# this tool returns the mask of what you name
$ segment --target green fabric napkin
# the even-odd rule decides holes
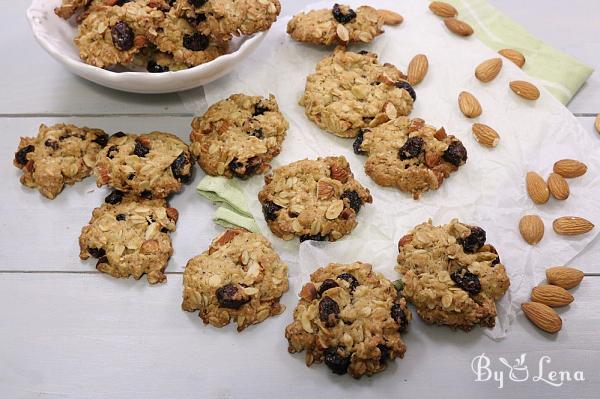
[[[444,0],[455,6],[459,12],[459,19],[466,21],[473,27],[475,36],[486,45],[496,51],[505,48],[510,48],[520,51],[525,55],[526,61],[523,69],[526,73],[540,81],[547,90],[563,104],[568,104],[576,93],[592,73],[593,69],[570,56],[552,47],[533,36],[521,26],[489,4],[487,0]]]
[[[592,73],[592,68],[546,44],[533,36],[521,26],[496,9],[485,0],[445,0],[455,6],[459,12],[459,18],[471,24],[474,29],[476,37],[489,47],[497,51],[504,48],[511,48],[522,52],[527,59],[523,69],[526,73],[540,81],[548,91],[564,104],[567,104]],[[243,193],[235,180],[221,177],[206,176],[200,183],[197,188],[199,194],[220,205],[213,218],[214,222],[225,227],[232,227],[239,226],[258,233],[259,229],[248,208]]]

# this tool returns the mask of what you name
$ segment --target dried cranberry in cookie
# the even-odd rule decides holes
[[[481,228],[460,223],[457,219],[453,219],[448,225],[433,226],[431,220],[417,226],[400,239],[396,270],[402,274],[402,294],[416,307],[418,315],[428,324],[440,324],[469,331],[476,325],[494,327],[496,312],[496,303],[508,289],[510,281],[494,247],[485,243],[485,232]]]
[[[273,233],[284,240],[290,240],[297,236],[301,242],[308,240],[321,241],[335,241],[350,233],[357,225],[357,215],[363,205],[373,201],[368,189],[355,180],[346,159],[341,156],[298,161],[274,170],[272,175],[265,177],[265,185],[259,193],[258,198],[262,205],[266,222]]]
[[[371,265],[359,262],[349,264],[340,264],[332,263],[313,272],[299,294],[300,298],[293,315],[294,321],[286,327],[285,334],[289,345],[287,350],[291,353],[306,351],[306,366],[322,362],[335,374],[349,374],[356,378],[366,375],[372,375],[385,369],[386,363],[404,355],[406,348],[400,333],[406,330],[412,317],[404,298],[400,297],[394,285],[381,274],[373,271]]]
[[[280,298],[288,288],[287,266],[283,263],[268,241],[261,235],[240,229],[229,229],[214,239],[207,251],[189,260],[185,268],[183,282],[184,287],[182,308],[187,311],[199,311],[199,315],[205,323],[221,328],[233,321],[237,323],[237,330],[241,331],[250,325],[260,323],[268,317],[277,315],[283,312],[285,307],[279,303]]]
[[[377,184],[388,187],[396,187],[402,191],[412,194],[417,200],[423,192],[438,189],[444,181],[448,177],[467,161],[466,150],[460,141],[452,135],[447,135],[443,129],[437,130],[420,119],[410,119],[406,117],[399,117],[373,128],[366,128],[361,130],[353,145],[355,153],[368,156],[365,165],[365,171]]]
[[[106,144],[108,140],[108,135],[100,129],[82,128],[68,124],[59,124],[48,126],[41,124],[37,137],[22,137],[13,161],[14,166],[22,170],[21,183],[29,188],[38,188],[41,194],[50,199],[54,199],[63,189],[65,184],[72,185],[90,175],[98,153]]]

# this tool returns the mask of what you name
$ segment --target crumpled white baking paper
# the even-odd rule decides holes
[[[543,89],[540,100],[530,102],[520,98],[510,91],[508,83],[513,80],[535,81],[506,59],[499,75],[493,82],[483,83],[474,78],[474,69],[481,61],[499,56],[473,37],[463,38],[449,33],[440,18],[433,15],[421,0],[377,1],[376,6],[400,12],[406,20],[398,27],[385,27],[386,32],[370,44],[350,47],[355,51],[366,49],[377,53],[382,63],[391,62],[405,72],[412,57],[421,52],[429,58],[429,71],[423,82],[416,87],[417,99],[411,117],[418,117],[459,137],[467,148],[469,156],[467,164],[445,181],[439,190],[426,193],[417,201],[397,190],[378,186],[363,172],[365,157],[353,154],[352,140],[339,138],[322,130],[306,118],[298,102],[304,88],[306,76],[314,72],[316,63],[334,50],[295,42],[285,32],[288,17],[280,18],[257,51],[231,74],[205,87],[206,101],[210,104],[239,92],[255,95],[274,94],[291,125],[281,153],[273,162],[274,168],[300,159],[343,154],[349,161],[356,178],[371,190],[375,202],[363,207],[358,217],[359,225],[352,234],[337,242],[286,242],[271,234],[264,221],[257,195],[263,184],[263,177],[255,177],[242,184],[251,211],[263,231],[290,266],[290,278],[306,281],[313,270],[330,262],[367,261],[391,279],[400,278],[394,270],[398,239],[414,226],[431,218],[435,224],[445,224],[455,216],[464,222],[481,226],[486,230],[488,239],[497,249],[511,279],[510,291],[498,302],[498,317],[496,327],[486,332],[493,339],[505,337],[522,302],[528,299],[531,287],[544,280],[544,269],[550,266],[566,264],[595,238],[595,232],[573,238],[560,237],[552,231],[552,219],[573,214],[594,221],[600,220],[600,178],[597,173],[600,168],[599,143],[584,130],[570,112]],[[525,192],[525,174],[532,169],[547,178],[554,162],[563,158],[574,158],[585,162],[590,170],[582,178],[570,179],[571,195],[567,201],[550,200],[546,205],[534,205]],[[546,234],[540,245],[528,246],[517,232],[520,216],[530,213],[539,214],[545,222]],[[486,123],[497,130],[501,137],[498,147],[490,150],[481,146],[471,137],[472,122]],[[458,94],[465,89],[479,98],[484,113],[473,121],[460,114],[457,103]],[[307,9],[331,7],[330,1],[309,5]],[[193,94],[189,93],[182,98],[193,105]],[[350,1],[350,5],[357,6],[362,2]]]

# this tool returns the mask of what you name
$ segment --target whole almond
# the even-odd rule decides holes
[[[455,18],[444,18],[444,22],[447,28],[452,32],[458,35],[463,36],[471,36],[474,32],[471,26],[467,23],[463,21],[459,20]]]
[[[384,9],[380,9],[376,11],[380,17],[383,21],[384,24],[389,25],[398,25],[402,23],[403,19],[402,15],[399,14],[393,11]]]
[[[582,280],[584,276],[583,272],[577,269],[569,267],[561,266],[557,266],[546,269],[546,277],[549,284],[555,285],[561,287],[565,289],[570,289],[576,287]]]
[[[433,13],[441,17],[447,18],[454,17],[458,15],[458,11],[451,5],[445,2],[438,1],[434,1],[430,3],[429,8]]]
[[[540,92],[538,88],[534,85],[528,82],[524,81],[512,81],[508,84],[513,92],[523,98],[529,100],[537,100],[540,96]]]
[[[600,132],[600,114],[597,114],[595,120],[595,128],[599,134]]]
[[[534,203],[539,204],[545,204],[549,199],[550,193],[547,184],[541,176],[535,172],[528,172],[526,176],[526,185],[527,191],[530,197]]]
[[[459,107],[462,113],[468,118],[474,118],[480,116],[482,112],[482,109],[480,104],[476,97],[468,92],[464,91],[459,94],[458,101]]]
[[[519,224],[519,230],[523,238],[528,244],[532,245],[536,244],[541,241],[544,235],[544,224],[542,219],[537,215],[526,215],[521,218]]]
[[[528,319],[539,328],[548,333],[557,333],[562,327],[562,321],[559,315],[550,307],[542,303],[533,302],[522,303],[521,308]]]
[[[564,177],[556,173],[551,173],[547,180],[547,184],[550,192],[555,199],[560,200],[566,200],[569,196],[570,192],[568,184]]]
[[[574,299],[573,295],[563,288],[558,286],[552,285],[540,285],[533,288],[531,295],[531,301],[536,302],[542,303],[551,307],[560,307],[565,306],[571,303]]]
[[[498,53],[510,60],[520,68],[522,68],[526,61],[525,57],[523,54],[516,50],[512,49],[502,49],[498,51]]]
[[[574,216],[566,216],[555,219],[553,223],[553,228],[556,233],[562,235],[572,236],[577,235],[584,234],[590,231],[594,228],[594,224],[587,220],[583,218]]]
[[[485,61],[478,65],[475,70],[475,75],[477,79],[483,82],[489,82],[493,80],[499,73],[502,67],[502,58],[493,58]]]
[[[481,145],[492,148],[497,146],[500,138],[498,133],[490,127],[484,124],[479,123],[475,123],[472,127],[472,133],[475,138]]]
[[[328,199],[332,197],[334,193],[335,190],[333,186],[329,183],[323,180],[319,180],[317,186],[317,197],[320,199]]]
[[[424,78],[428,71],[428,61],[427,57],[423,54],[417,54],[410,62],[408,68],[407,79],[410,84],[414,86],[420,83]]]
[[[579,161],[571,159],[564,159],[556,162],[553,167],[553,171],[558,174],[566,178],[572,178],[581,176],[587,172],[587,166],[583,163]]]

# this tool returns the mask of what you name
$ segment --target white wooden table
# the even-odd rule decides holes
[[[565,329],[553,337],[538,331],[520,314],[508,338],[500,342],[491,341],[477,330],[468,334],[424,326],[417,319],[406,338],[409,349],[404,361],[397,361],[388,372],[362,381],[323,375],[325,370],[306,370],[301,356],[289,357],[280,331],[285,320],[269,321],[238,336],[229,328],[213,344],[238,354],[227,371],[211,368],[211,359],[194,344],[203,339],[203,328],[196,316],[179,311],[184,254],[201,252],[218,230],[209,220],[213,207],[197,199],[192,186],[173,200],[175,206],[191,215],[178,225],[177,253],[169,265],[168,284],[149,288],[144,281],[116,280],[96,272],[89,263],[81,264],[72,248],[61,248],[65,234],[76,242],[80,226],[89,218],[89,208],[70,215],[59,214],[50,202],[29,191],[21,209],[9,209],[0,202],[0,398],[174,398],[305,397],[324,381],[321,392],[329,397],[378,397],[377,380],[397,378],[397,397],[545,397],[596,398],[600,389],[600,332],[600,238],[571,262],[589,274],[575,291],[576,300],[567,311],[561,310]],[[0,66],[0,130],[7,141],[0,148],[0,180],[4,185],[4,196],[23,195],[16,170],[10,164],[19,135],[32,135],[38,124],[68,121],[114,130],[146,131],[163,129],[187,137],[192,110],[186,109],[177,95],[133,95],[102,88],[69,74],[39,48],[30,35],[24,15],[28,0],[0,0],[2,62]],[[492,0],[493,4],[527,27],[531,33],[600,70],[599,22],[600,2],[587,0],[556,1],[538,0]],[[593,116],[600,111],[600,73],[596,72],[568,107],[591,135],[600,137],[593,129]],[[490,359],[489,371],[504,371],[502,381],[475,381],[471,359],[483,353]],[[513,382],[498,358],[503,356],[511,363],[524,352],[530,375],[528,382]],[[557,388],[542,380],[535,381],[543,355],[551,357],[551,363],[543,365],[543,377],[549,381],[551,371],[567,370],[572,378]],[[87,194],[101,198],[101,192],[90,193],[94,183],[88,180],[79,187],[66,190],[57,201],[74,201]],[[299,377],[284,382],[270,379],[270,367],[290,367]],[[283,0],[286,14],[303,7],[303,2]],[[42,231],[37,227],[37,218],[48,218],[56,228]],[[246,338],[264,337],[262,343],[251,348],[244,344]],[[224,374],[230,377],[229,384],[215,384],[215,376]],[[295,293],[288,293],[283,301],[291,310],[295,299]],[[576,371],[581,371],[586,381],[574,381]],[[8,216],[16,212],[23,216],[19,220]],[[256,361],[263,356],[267,358],[259,368]],[[521,377],[523,371],[516,370],[513,379]],[[254,383],[239,384],[240,378]],[[44,252],[37,247],[43,241]]]

